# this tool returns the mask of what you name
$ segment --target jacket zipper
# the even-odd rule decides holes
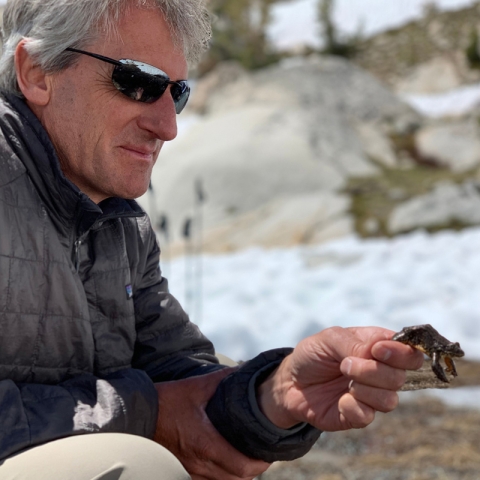
[[[88,235],[90,230],[99,222],[104,222],[107,220],[114,218],[121,218],[122,216],[113,214],[111,215],[105,216],[99,219],[97,219],[89,230],[79,237],[76,238],[73,243],[73,262],[75,270],[78,274],[80,266],[80,248],[83,242]],[[128,215],[128,217],[140,217],[144,215],[144,213],[140,214],[136,214]]]
[[[78,274],[80,266],[80,248],[89,234],[90,230],[89,230],[80,236],[74,241],[74,250],[73,261],[75,270]]]
[[[82,243],[82,241],[81,239],[77,239],[74,243],[74,267],[76,272],[78,273],[79,271],[79,263],[80,265],[79,256],[79,250]]]

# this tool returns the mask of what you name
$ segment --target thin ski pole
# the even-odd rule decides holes
[[[201,179],[199,177],[195,182],[195,213],[197,238],[195,251],[196,263],[196,271],[195,282],[196,286],[195,291],[196,305],[195,312],[195,322],[198,326],[202,321],[203,309],[203,257],[202,259],[203,251],[203,204],[205,201],[205,195]]]
[[[188,217],[185,221],[183,228],[183,235],[185,242],[185,305],[187,314],[192,315],[192,290],[191,285],[192,279],[191,270],[192,264],[191,266],[192,261],[191,257],[193,248],[191,239],[192,235],[192,219]]]

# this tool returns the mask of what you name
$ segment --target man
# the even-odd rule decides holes
[[[423,355],[400,343],[389,341],[393,332],[381,328],[328,329],[301,342],[295,350],[283,349],[267,352],[235,369],[218,365],[212,345],[195,327],[172,296],[159,270],[159,251],[148,219],[133,200],[146,191],[153,167],[164,142],[176,137],[176,117],[188,99],[187,61],[195,61],[209,37],[206,13],[198,0],[9,0],[4,15],[4,51],[0,63],[1,110],[0,163],[0,479],[36,479],[250,479],[265,471],[271,461],[296,458],[307,452],[321,432],[363,427],[372,422],[375,412],[395,409],[406,369],[420,368]]]

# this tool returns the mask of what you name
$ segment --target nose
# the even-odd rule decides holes
[[[165,92],[156,102],[149,104],[141,104],[142,110],[140,115],[137,119],[137,124],[141,129],[149,131],[162,141],[169,141],[174,139],[177,135],[177,116],[174,103],[170,91],[170,86]]]

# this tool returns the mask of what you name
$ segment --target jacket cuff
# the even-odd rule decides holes
[[[307,424],[300,424],[290,429],[286,430],[277,427],[268,420],[259,409],[256,398],[256,389],[293,349],[289,348],[283,348],[264,352],[253,359],[245,363],[237,370],[225,378],[219,385],[214,395],[207,406],[206,412],[211,422],[223,437],[238,450],[249,457],[263,460],[270,463],[276,461],[289,461],[307,454],[322,432]]]

